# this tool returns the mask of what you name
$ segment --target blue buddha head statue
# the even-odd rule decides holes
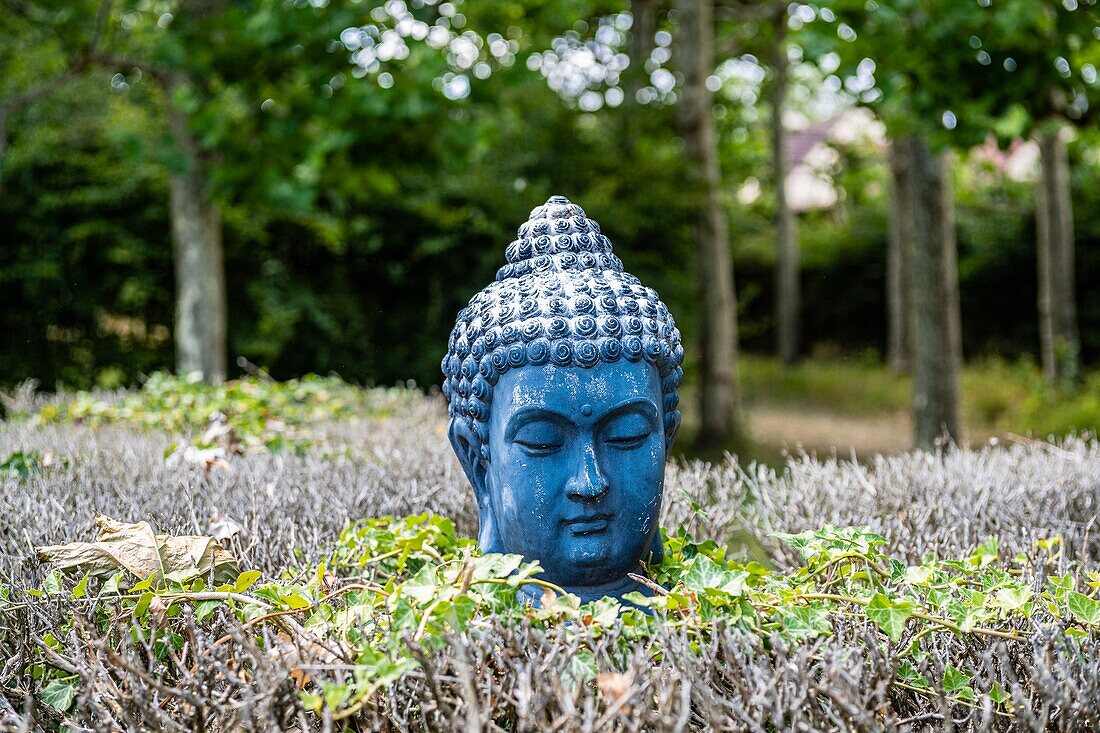
[[[656,292],[625,271],[598,225],[564,197],[556,196],[534,210],[506,251],[507,262],[488,285],[459,313],[442,366],[450,416],[449,438],[475,494],[479,518],[478,543],[485,552],[517,553],[542,564],[545,578],[588,600],[642,589],[627,574],[642,572],[642,562],[660,560],[662,551],[659,528],[665,462],[681,422],[678,404],[684,353],[678,328]]]

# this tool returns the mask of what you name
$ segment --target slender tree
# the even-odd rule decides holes
[[[888,340],[888,363],[897,374],[907,374],[911,368],[913,313],[910,303],[911,298],[910,275],[912,268],[914,236],[913,230],[912,193],[909,180],[910,160],[904,140],[896,140],[890,148],[889,163],[891,178],[890,192],[889,243],[887,270]]]
[[[789,170],[788,154],[783,119],[788,88],[789,60],[786,40],[788,24],[786,5],[781,3],[773,11],[770,21],[772,28],[770,67],[772,78],[767,94],[771,112],[770,125],[772,168],[774,178],[776,243],[777,251],[775,281],[775,308],[778,357],[786,366],[798,361],[799,351],[800,271],[796,220],[787,200],[786,181]]]
[[[977,21],[969,4],[938,0],[884,0],[880,3],[834,0],[824,6],[829,10],[808,34],[820,54],[825,46],[840,56],[842,71],[860,101],[873,107],[884,122],[891,140],[892,220],[888,258],[889,358],[895,370],[913,370],[914,445],[928,449],[940,436],[960,440],[958,373],[962,356],[953,196],[947,151],[954,146],[964,147],[979,139],[976,128],[955,129],[969,102],[956,92],[957,56],[969,52],[966,29]]]
[[[625,75],[625,100],[628,105],[637,105],[637,93],[648,81],[648,75],[646,71],[646,62],[650,57],[654,48],[656,27],[656,15],[659,3],[655,0],[631,0],[630,5],[632,24],[630,35],[630,62]]]
[[[1079,372],[1080,344],[1076,315],[1075,254],[1069,163],[1062,126],[1056,125],[1053,129],[1041,132],[1038,139],[1042,169],[1036,186],[1036,199],[1038,299],[1037,303],[1040,323],[1041,359],[1045,376],[1050,382],[1075,381]]]
[[[957,298],[957,273],[950,269],[955,260],[952,252],[954,243],[953,228],[949,227],[951,203],[945,193],[949,186],[943,159],[932,152],[923,138],[912,134],[902,144],[907,148],[910,182],[909,188],[914,237],[911,282],[911,302],[913,330],[913,366],[914,390],[913,401],[915,441],[916,447],[929,448],[943,435],[956,439],[960,436],[958,378],[958,356],[955,346],[954,328],[957,324],[957,311],[953,311],[952,300]]]
[[[176,291],[175,338],[178,370],[188,373],[197,372],[209,381],[222,382],[227,374],[227,307],[221,208],[211,192],[203,153],[186,114],[172,99],[175,84],[187,82],[168,81],[165,90],[169,98],[167,117],[171,134],[180,157],[178,166],[170,173],[170,207],[174,252]]]
[[[721,202],[721,174],[718,159],[718,140],[712,112],[713,94],[705,82],[715,69],[713,3],[709,0],[678,0],[676,6],[679,23],[679,35],[676,48],[679,68],[683,76],[678,114],[679,126],[685,142],[684,152],[697,202],[694,225],[698,256],[698,269],[702,292],[702,321],[700,410],[701,422],[698,440],[701,445],[721,444],[735,434],[740,424],[740,399],[738,377],[738,344],[736,302],[727,218]]]
[[[958,269],[958,254],[956,220],[956,203],[953,176],[955,154],[949,149],[944,151],[938,156],[940,197],[939,223],[942,229],[943,243],[943,266],[948,346],[957,370],[961,369],[964,354],[963,349],[961,327],[961,302]]]
[[[1041,359],[1046,377],[1052,382],[1075,381],[1080,373],[1080,341],[1076,313],[1075,254],[1069,162],[1067,153],[1068,127],[1094,125],[1100,100],[1100,87],[1096,82],[1096,69],[1100,61],[1100,47],[1095,38],[1100,22],[1100,4],[1095,0],[1069,0],[1062,2],[994,4],[977,12],[969,34],[972,54],[956,89],[975,101],[978,110],[970,110],[996,132],[1000,141],[1030,137],[1038,141],[1041,170],[1036,186],[1037,303]]]
[[[912,134],[896,137],[890,151],[892,213],[887,273],[890,363],[898,373],[913,371],[914,443],[919,447],[931,447],[942,434],[958,439],[961,431],[958,407],[958,376],[962,355],[953,188],[951,182],[951,152],[934,153],[923,136]]]

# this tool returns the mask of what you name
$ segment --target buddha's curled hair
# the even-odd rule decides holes
[[[506,248],[507,263],[498,270],[495,281],[478,293],[458,315],[441,368],[445,377],[443,386],[452,419],[466,419],[481,441],[480,456],[488,460],[488,424],[493,387],[504,372],[527,364],[590,367],[600,362],[612,363],[621,359],[651,363],[658,371],[662,384],[665,438],[670,443],[681,423],[678,407],[684,350],[673,318],[656,293],[626,271],[596,222],[586,217],[582,209],[562,196],[555,196],[531,212],[530,219],[519,228],[517,239]]]

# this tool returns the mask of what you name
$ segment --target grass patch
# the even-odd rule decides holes
[[[746,405],[760,404],[787,405],[851,415],[859,415],[906,410],[910,402],[911,379],[897,375],[880,364],[871,361],[837,359],[806,361],[786,367],[776,358],[747,354],[742,356],[740,364],[742,391]]]
[[[1053,386],[1046,382],[1038,368],[1030,362],[1009,363],[1002,360],[982,360],[965,364],[960,377],[961,405],[964,429],[976,433],[1009,433],[1062,436],[1100,430],[1100,372],[1090,373],[1079,386]],[[743,355],[741,362],[741,380],[746,405],[782,405],[847,415],[870,415],[910,410],[912,379],[906,375],[898,375],[882,364],[858,359],[837,359],[806,361],[790,367],[783,366],[777,359],[755,355]]]

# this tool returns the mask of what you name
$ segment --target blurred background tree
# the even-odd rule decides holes
[[[231,356],[258,364],[278,379],[316,370],[367,383],[438,383],[438,361],[455,313],[492,276],[526,212],[557,192],[571,197],[599,221],[631,271],[663,293],[689,342],[687,392],[697,397],[684,426],[720,450],[749,428],[758,440],[817,443],[798,427],[772,431],[769,410],[799,406],[774,422],[785,425],[821,409],[834,417],[863,404],[876,420],[904,412],[911,369],[918,420],[898,418],[925,445],[942,431],[978,437],[1010,429],[1096,429],[1094,364],[1100,356],[1100,295],[1086,285],[1100,276],[1096,106],[1097,12],[1095,1],[989,3],[905,0],[780,3],[556,0],[552,2],[269,0],[238,2],[0,0],[0,237],[1,383],[36,378],[47,386],[129,385],[156,368],[198,369],[211,378],[235,374]],[[712,30],[712,59],[685,23]],[[1029,360],[1044,365],[1051,387],[1034,382]],[[848,430],[837,416],[830,429],[842,443]],[[902,377],[876,366],[888,357]]]

